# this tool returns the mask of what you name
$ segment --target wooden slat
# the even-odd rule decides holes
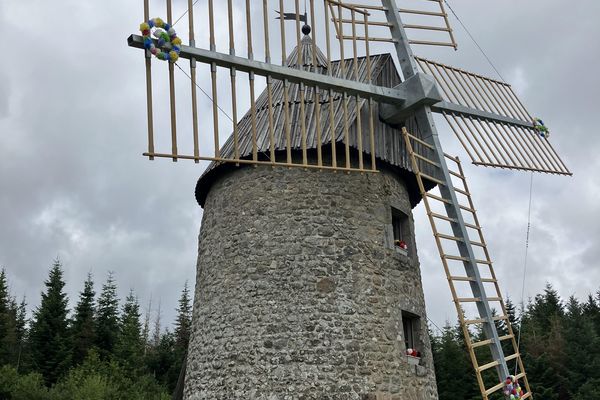
[[[474,297],[472,298],[456,298],[456,302],[462,303],[475,302],[480,302],[481,300],[482,299],[478,297]]]
[[[496,360],[483,365],[479,367],[478,366],[478,371],[481,372],[499,365],[499,361]]]
[[[486,390],[484,394],[489,395],[505,387],[505,382],[503,381],[496,385]]]
[[[476,348],[491,344],[492,342],[492,340],[491,339],[487,339],[481,341],[472,343],[471,346],[472,348]]]
[[[448,222],[455,223],[459,222],[457,220],[437,213],[430,212],[429,215],[433,216],[433,217],[447,221]]]
[[[422,177],[439,185],[441,185],[445,186],[446,184],[445,182],[431,176],[427,174],[420,172],[417,173]]]
[[[415,157],[431,165],[433,165],[438,168],[442,167],[440,165],[440,164],[416,153],[413,153]]]

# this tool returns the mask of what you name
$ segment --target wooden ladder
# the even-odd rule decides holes
[[[432,138],[433,145],[412,135],[403,127],[402,132],[419,188],[451,291],[468,351],[474,368],[483,399],[488,400],[491,394],[503,391],[505,378],[511,374],[506,364],[511,361],[516,363],[517,369],[515,376],[522,385],[523,395],[521,399],[533,398],[518,348],[514,332],[513,332],[475,209],[459,158],[442,153],[438,137]],[[468,319],[462,306],[469,303],[477,305],[477,318]],[[464,298],[457,294],[457,286],[461,282],[469,285],[472,296]],[[440,197],[425,190],[424,179],[439,185]],[[481,365],[477,357],[482,358],[481,351],[485,347],[489,347],[492,357]],[[474,339],[470,326],[479,326],[486,339]],[[512,342],[512,354],[505,356],[502,343],[506,341]],[[504,321],[507,334],[500,336],[495,323]],[[450,224],[452,234],[442,233],[439,225]],[[444,243],[459,251],[459,255],[451,254],[445,250]],[[486,292],[484,284],[493,285],[495,292],[490,297]],[[495,315],[490,302],[500,305],[501,315]],[[440,202],[445,212],[435,212],[432,206],[439,208]],[[455,171],[449,169],[446,160],[456,167]],[[495,367],[497,378],[488,374]],[[474,248],[479,248],[480,258],[476,258]],[[463,187],[455,187],[452,177],[458,182]],[[482,277],[483,269],[488,269],[486,277]],[[460,203],[458,197],[466,200],[466,204]],[[457,263],[460,268],[460,273],[455,272]],[[473,240],[469,237],[469,233],[474,233]],[[420,153],[413,149],[421,149]]]

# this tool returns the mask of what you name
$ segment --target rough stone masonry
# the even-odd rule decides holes
[[[437,399],[431,350],[427,332],[424,298],[414,236],[414,227],[406,185],[398,175],[386,169],[383,165],[381,173],[365,174],[268,167],[242,167],[222,174],[211,186],[206,199],[200,233],[193,324],[185,383],[185,399],[256,399],[273,400],[296,399],[367,399],[422,400]],[[408,215],[408,252],[402,252],[393,245],[392,208]],[[421,360],[407,358],[402,313],[413,316],[415,346],[421,353]]]

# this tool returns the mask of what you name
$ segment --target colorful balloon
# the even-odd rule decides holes
[[[171,24],[165,22],[161,19],[157,17],[149,20],[140,24],[139,28],[142,34],[144,46],[151,54],[155,55],[157,59],[168,61],[173,63],[178,60],[181,49],[180,47],[182,43],[181,39],[177,37],[176,33]],[[153,35],[157,40],[157,46],[152,39]],[[155,27],[154,31],[151,30]]]

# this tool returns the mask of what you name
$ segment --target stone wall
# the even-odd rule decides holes
[[[185,391],[185,399],[340,399],[437,399],[431,351],[426,328],[425,308],[409,199],[403,182],[392,173],[364,174],[277,168],[260,166],[241,168],[225,175],[212,186],[206,200],[200,235],[192,336],[189,349]],[[420,316],[419,349],[423,355],[419,366],[409,365],[405,352],[401,315],[403,310]],[[408,255],[400,253],[391,242],[391,205],[409,215],[411,236]]]

